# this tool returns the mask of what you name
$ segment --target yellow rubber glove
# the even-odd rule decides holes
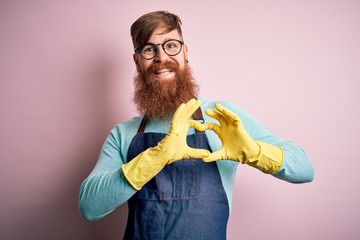
[[[189,102],[181,104],[175,112],[168,132],[166,135],[155,147],[147,149],[127,163],[122,165],[122,171],[129,182],[135,189],[140,190],[143,186],[163,169],[165,165],[184,158],[201,158],[209,156],[210,152],[206,150],[190,148],[187,144],[186,139],[189,127],[192,127],[200,131],[205,131],[205,126],[194,120],[188,120],[199,107],[201,103],[199,100],[191,99]]]
[[[222,142],[222,148],[203,159],[205,162],[209,162],[219,160],[231,160],[240,162],[254,167],[262,171],[262,172],[272,174],[277,172],[280,168],[283,162],[283,152],[281,148],[267,143],[255,141],[253,140],[243,127],[240,119],[236,114],[219,104],[215,105],[216,110],[207,109],[206,112],[207,115],[218,120],[220,125],[213,123],[204,123],[207,129],[212,130],[217,134]]]

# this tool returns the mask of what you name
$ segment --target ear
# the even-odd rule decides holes
[[[133,59],[136,65],[138,65],[138,60],[139,62],[138,55],[139,54],[134,53],[133,55]]]
[[[188,57],[188,48],[186,44],[184,44],[183,46],[184,56],[186,60]]]

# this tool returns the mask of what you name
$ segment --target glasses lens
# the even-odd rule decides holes
[[[146,59],[150,59],[154,57],[155,57],[155,56],[157,52],[157,46],[154,44],[147,44],[145,45],[144,45],[141,49],[140,53],[142,57]]]
[[[164,50],[168,55],[172,56],[176,55],[181,51],[182,45],[180,41],[174,40],[170,40],[164,43]]]

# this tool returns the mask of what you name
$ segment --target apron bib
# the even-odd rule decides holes
[[[226,239],[226,228],[229,216],[229,208],[226,194],[222,185],[220,176],[216,162],[206,163],[199,159],[183,159],[165,166],[162,171],[152,179],[140,190],[128,200],[129,214],[124,239],[147,239],[151,240],[156,239],[179,239],[210,240],[214,239],[219,240]],[[147,119],[143,119],[143,122],[140,127],[138,132],[133,139],[130,145],[128,155],[128,161],[129,161],[148,148],[156,146],[165,136],[165,134],[152,132],[143,133]],[[205,133],[196,133],[187,136],[187,144],[191,147],[211,150]]]

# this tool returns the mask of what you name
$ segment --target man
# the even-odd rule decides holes
[[[236,169],[239,163],[246,164],[286,181],[300,183],[313,181],[313,168],[304,151],[294,144],[274,136],[247,113],[229,103],[223,102],[214,102],[198,98],[197,93],[198,89],[187,60],[188,49],[183,40],[180,17],[167,12],[159,11],[145,14],[132,24],[131,34],[135,50],[133,57],[138,73],[135,79],[135,88],[134,101],[141,115],[127,122],[119,124],[113,128],[103,146],[98,162],[90,175],[82,184],[79,199],[79,205],[82,216],[88,220],[96,220],[102,218],[127,201],[129,209],[129,215],[124,239],[226,239],[226,228],[231,206],[232,190]]]

